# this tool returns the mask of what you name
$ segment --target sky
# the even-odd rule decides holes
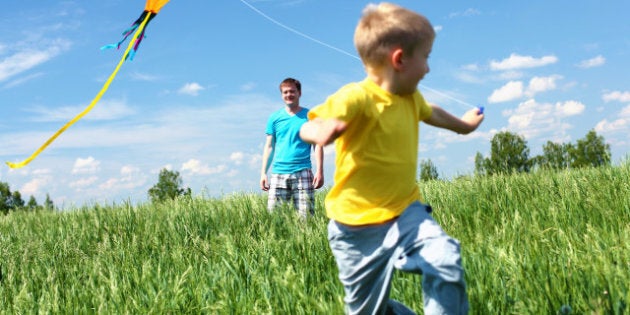
[[[106,93],[92,111],[58,137],[45,151],[24,168],[11,169],[3,163],[0,167],[0,181],[8,183],[12,191],[19,190],[24,200],[33,195],[41,205],[48,194],[58,208],[69,208],[98,203],[145,202],[163,167],[180,173],[184,185],[196,195],[214,197],[244,193],[260,194],[259,181],[266,120],[270,113],[284,106],[277,85],[288,76],[302,81],[301,106],[313,108],[346,83],[364,80],[365,72],[353,46],[353,32],[362,10],[371,1],[345,0],[171,0],[151,22],[134,60],[125,62]],[[431,21],[437,33],[429,63],[432,70],[418,86],[425,98],[459,117],[472,106],[485,106],[485,120],[478,130],[465,136],[421,124],[419,158],[432,161],[442,179],[473,173],[475,154],[489,155],[491,138],[498,132],[509,131],[525,137],[532,156],[541,154],[545,142],[575,143],[593,129],[611,146],[613,165],[629,157],[630,146],[630,29],[628,0],[445,1],[400,0],[396,3],[423,14]],[[89,105],[121,58],[122,50],[99,50],[101,46],[119,41],[122,33],[144,10],[144,0],[68,1],[4,1],[0,16],[0,160],[18,162],[27,158],[61,127]],[[333,184],[334,146],[325,147],[325,186]]]

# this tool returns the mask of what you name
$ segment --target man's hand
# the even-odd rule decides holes
[[[261,175],[260,184],[261,189],[264,191],[268,191],[270,186],[269,185],[268,178],[266,174],[262,174],[264,175]]]
[[[324,177],[322,173],[317,171],[313,178],[313,185],[314,189],[318,189],[322,187],[324,183]]]

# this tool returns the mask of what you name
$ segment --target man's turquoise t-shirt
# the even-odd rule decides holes
[[[284,108],[271,114],[268,120],[265,134],[274,136],[275,143],[273,156],[272,173],[277,174],[291,174],[302,170],[311,168],[311,144],[305,142],[300,138],[299,133],[301,126],[308,121],[307,115],[309,110],[304,108],[299,112],[294,115],[290,115]]]

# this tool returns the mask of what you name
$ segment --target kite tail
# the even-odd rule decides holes
[[[28,158],[19,163],[5,162],[9,167],[13,169],[22,167],[28,164],[52,143],[58,136],[92,110],[107,90],[133,47],[137,48],[137,44],[136,40],[140,37],[153,14],[148,16],[143,13],[144,19],[140,21],[139,25],[134,27],[135,32],[130,43],[126,48],[124,56],[121,58],[116,67],[98,93],[88,106],[80,113],[71,120],[69,121],[52,136]]]
[[[114,48],[119,49],[123,42],[132,34],[138,30],[144,21],[148,18],[147,22],[144,25],[140,31],[140,34],[136,37],[135,42],[132,49],[125,56],[125,60],[127,59],[132,60],[135,55],[140,44],[145,35],[144,35],[146,27],[156,14],[152,12],[145,10],[135,22],[127,29],[122,33],[123,38],[119,42],[103,46],[100,48],[101,50],[112,49]]]

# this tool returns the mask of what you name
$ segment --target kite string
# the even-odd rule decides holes
[[[90,112],[106,91],[126,59],[127,55],[134,45],[136,39],[143,30],[147,23],[151,14],[147,14],[141,25],[137,29],[134,35],[121,59],[97,95],[85,109],[71,120],[69,121],[61,128],[40,147],[33,154],[23,161],[18,163],[6,162],[9,167],[13,169],[22,167],[28,164],[40,154],[50,144],[62,133],[89,112]]]
[[[261,16],[273,23],[283,28],[288,31],[321,45],[336,51],[347,56],[351,57],[360,61],[361,59],[357,56],[346,51],[324,42],[299,31],[284,24],[269,16],[252,5],[245,0],[240,0],[242,3]],[[434,89],[422,84],[418,84],[422,87],[436,94],[454,101],[460,104],[473,108],[477,108],[478,107],[464,101],[451,96],[447,94]]]

